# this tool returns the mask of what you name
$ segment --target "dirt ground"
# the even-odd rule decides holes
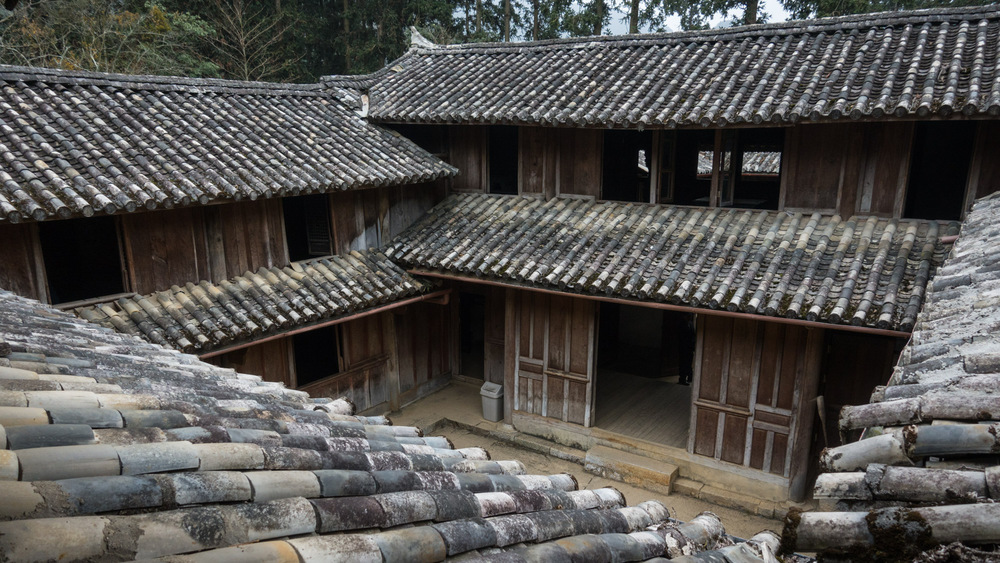
[[[587,473],[577,464],[517,447],[506,442],[494,440],[454,426],[446,426],[435,430],[433,434],[447,436],[457,448],[468,447],[480,447],[486,449],[494,460],[518,459],[526,466],[528,474],[544,474],[569,473],[575,476],[581,488],[591,489],[605,487],[614,487],[623,493],[630,506],[651,499],[660,501],[671,510],[672,516],[682,520],[689,520],[704,511],[711,511],[720,517],[728,534],[746,539],[763,530],[768,529],[781,533],[781,521],[766,518],[719,506],[679,494],[665,495]]]

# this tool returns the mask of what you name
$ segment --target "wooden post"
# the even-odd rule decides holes
[[[383,312],[381,324],[382,328],[384,351],[387,355],[386,367],[388,391],[388,398],[390,409],[394,411],[400,409],[400,378],[398,356],[398,349],[396,335],[394,314],[391,312]]]
[[[512,425],[512,413],[514,401],[514,379],[516,375],[517,343],[519,336],[519,327],[516,304],[518,293],[516,289],[507,289],[505,293],[505,317],[504,380],[504,421]]]

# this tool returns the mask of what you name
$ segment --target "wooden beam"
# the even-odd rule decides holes
[[[581,294],[521,285],[510,282],[487,280],[434,271],[418,269],[409,269],[408,273],[419,276],[512,288],[541,293],[634,306],[715,316],[729,317],[834,330],[838,330],[903,338],[909,338],[910,332],[812,321],[738,312],[732,312],[725,310],[701,308],[682,305],[674,305],[666,303],[634,300],[596,295]]]
[[[236,350],[256,345],[262,343],[342,323],[402,307],[418,302],[437,298],[451,292],[450,288],[403,300],[366,311],[326,321],[271,335],[266,337],[245,342],[207,352],[198,356],[202,360],[220,355]]]

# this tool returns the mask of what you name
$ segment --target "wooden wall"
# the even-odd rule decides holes
[[[44,269],[38,241],[37,225],[33,224],[0,224],[0,287],[20,295],[37,299],[44,302],[48,301],[47,291],[45,285]]]
[[[216,282],[262,267],[284,266],[288,264],[285,243],[280,199],[270,199],[201,207],[168,210],[151,213],[126,214],[122,216],[124,252],[128,265],[130,290],[142,294],[166,289],[172,286],[206,279]]]
[[[279,198],[204,207],[206,239],[208,244],[211,280],[217,282],[262,267],[280,267],[288,264],[281,202]]]
[[[400,404],[405,404],[419,397],[424,389],[450,377],[452,370],[452,352],[451,309],[445,306],[427,303],[417,303],[396,310],[394,317],[399,375]]]
[[[266,342],[217,356],[206,359],[207,362],[223,367],[232,368],[239,372],[261,376],[265,381],[278,382],[282,383],[289,387],[295,387],[290,351],[290,338],[283,338]]]
[[[448,133],[449,139],[449,151],[448,162],[459,169],[459,175],[451,179],[451,190],[458,192],[483,192],[487,190],[488,180],[488,161],[487,146],[488,142],[485,126],[451,126]]]
[[[981,121],[978,125],[977,138],[971,166],[969,184],[969,194],[977,198],[983,197],[1000,190],[1000,139],[1000,121]],[[970,207],[972,201],[969,201],[966,210]]]
[[[329,195],[334,239],[334,251],[339,254],[371,248],[380,248],[419,219],[445,196],[444,183],[427,183],[418,185],[409,185],[338,193]]]
[[[508,331],[507,349],[513,350],[511,366],[507,367],[513,386],[505,391],[513,399],[512,409],[587,426],[592,425],[592,398],[595,368],[594,362],[596,335],[596,307],[593,301],[526,291],[508,292],[508,299],[513,301],[514,319],[514,330]]]
[[[554,148],[559,138],[558,131],[552,128],[534,127],[520,127],[519,132],[519,138],[518,159],[520,192],[524,194],[537,194],[549,199],[556,195],[556,179],[558,162],[557,152]]]
[[[693,453],[795,479],[806,474],[815,398],[823,340],[823,330],[769,322],[704,315],[699,318],[698,341],[695,364],[696,376],[689,448]]]
[[[447,382],[451,376],[449,307],[430,303],[415,303],[404,308],[373,314],[339,324],[343,346],[342,350],[343,362],[337,374],[297,387],[317,397],[346,397],[354,402],[359,412],[389,410],[416,399]],[[211,363],[262,377],[267,381],[281,382],[290,387],[296,387],[292,337],[284,337],[205,359]]]

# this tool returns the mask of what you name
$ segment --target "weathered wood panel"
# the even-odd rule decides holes
[[[216,282],[264,267],[281,267],[289,264],[286,248],[281,203],[278,199],[240,202],[223,205],[205,207],[203,212],[209,274],[210,279]]]
[[[401,403],[405,403],[417,396],[421,388],[451,375],[451,352],[450,311],[449,307],[425,303],[416,303],[394,311]]]
[[[344,397],[354,402],[359,412],[385,406],[389,400],[389,396],[387,384],[389,378],[387,370],[388,360],[383,357],[361,365],[351,370],[299,387],[314,396],[339,398]]]
[[[22,296],[34,298],[48,303],[45,287],[44,268],[37,241],[37,226],[33,224],[2,224],[0,228],[0,288],[6,289]]]
[[[506,331],[505,322],[506,290],[498,287],[491,287],[486,296],[485,358],[484,377],[487,382],[503,384],[504,374],[505,350],[505,339]]]
[[[345,366],[345,371],[376,358],[384,356],[387,352],[383,338],[382,315],[369,315],[346,322],[340,325],[343,336],[343,351]]]
[[[515,388],[507,391],[516,399],[512,409],[588,426],[593,423],[593,384],[596,329],[596,308],[592,301],[521,291],[511,297],[517,304],[514,313],[517,330],[509,336],[508,346],[516,347],[513,383]]]
[[[832,210],[837,207],[839,194],[843,185],[843,173],[849,147],[857,141],[858,128],[853,124],[798,125],[787,130],[782,169],[783,207]]]
[[[692,416],[691,450],[695,453],[788,477],[792,473],[788,461],[795,447],[809,451],[808,433],[804,438],[792,440],[803,424],[804,404],[811,405],[815,395],[815,382],[818,377],[818,358],[821,350],[806,328],[752,320],[705,316],[699,319],[699,372],[696,383],[698,391]]]
[[[1000,123],[993,121],[980,121],[978,125],[976,144],[971,165],[970,184],[970,193],[974,193],[976,198],[980,198],[1000,190],[1000,158],[996,157],[1000,154]]]
[[[451,179],[451,191],[482,192],[487,191],[487,132],[485,126],[451,126],[449,130],[449,163],[459,168],[459,175]]]
[[[554,196],[558,161],[557,154],[556,134],[552,128],[532,127],[521,127],[519,131],[519,149],[520,185],[522,194],[539,194],[548,199]]]
[[[443,199],[446,195],[441,183],[430,183],[432,184],[410,185],[379,189],[380,193],[388,199],[388,233],[384,232],[382,234],[385,241],[391,240],[418,220],[431,208]]]
[[[557,194],[574,194],[600,198],[602,177],[603,131],[586,129],[558,129],[554,135],[558,150]]]
[[[334,241],[334,251],[339,254],[381,246],[383,239],[380,208],[380,190],[369,189],[337,193],[329,195]]]
[[[151,213],[136,213],[122,216],[124,250],[127,258],[131,289],[140,294],[166,289],[175,284],[181,285],[209,277],[209,271],[202,208],[184,208]]]
[[[914,124],[910,122],[868,124],[865,128],[864,143],[866,156],[858,190],[858,212],[865,214],[874,214],[900,217],[902,213],[910,161],[914,130]]]
[[[281,338],[206,359],[207,362],[223,367],[231,368],[243,373],[258,375],[262,377],[265,381],[280,382],[289,387],[295,387],[291,367],[289,338]]]

